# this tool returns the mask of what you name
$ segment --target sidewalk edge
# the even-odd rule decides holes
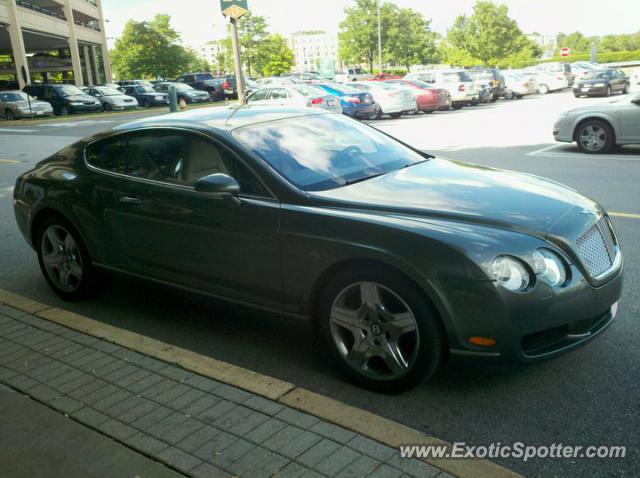
[[[353,431],[391,447],[396,448],[404,444],[446,444],[446,442],[390,420],[323,395],[298,387],[293,384],[234,365],[106,324],[72,312],[46,305],[0,288],[0,303],[4,304],[66,327],[116,344],[169,363],[176,364],[188,370],[281,403]],[[514,478],[520,475],[490,461],[462,459],[449,460],[439,459],[421,460],[459,478]]]

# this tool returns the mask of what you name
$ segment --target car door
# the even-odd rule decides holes
[[[64,102],[55,90],[55,89],[49,86],[45,86],[43,94],[43,99],[51,104],[55,112],[58,113],[63,105],[64,107]]]
[[[628,99],[622,107],[619,114],[620,124],[620,129],[621,133],[618,139],[622,141],[632,142],[640,144],[640,104],[632,103],[633,99]],[[634,99],[640,103],[640,94],[636,94]]]
[[[271,89],[269,94],[267,103],[275,105],[286,105],[291,103],[291,98],[289,92],[284,88],[278,88],[276,87]]]
[[[119,147],[113,149],[110,143],[89,148],[86,161],[95,168],[94,188],[100,200],[104,236],[109,238],[111,250],[109,258],[112,266],[133,273],[231,299],[276,310],[281,306],[281,271],[278,235],[280,204],[241,160],[220,143],[198,133],[169,129],[157,129],[121,135]],[[230,197],[196,192],[193,186],[197,179],[213,173],[223,173],[237,178],[242,186],[238,202]],[[113,156],[122,158],[118,171],[108,172]]]

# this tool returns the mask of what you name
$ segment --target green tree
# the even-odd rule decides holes
[[[568,47],[571,51],[571,53],[577,54],[590,52],[591,46],[593,39],[586,37],[581,33],[577,31],[569,34],[560,33],[556,36],[557,40],[558,52],[560,48]]]
[[[355,0],[355,6],[345,8],[346,18],[340,23],[339,42],[339,56],[344,63],[355,65],[365,63],[369,65],[369,69],[373,72],[373,66],[378,54],[378,31],[377,0]],[[387,43],[392,25],[399,9],[394,3],[381,3],[381,12],[380,16],[383,48],[388,52],[388,47]]]
[[[410,65],[419,65],[439,62],[439,54],[436,44],[436,34],[430,31],[430,21],[414,10],[407,8],[394,12],[387,38],[385,59],[389,62],[403,66],[410,72]]]
[[[509,16],[507,5],[497,5],[490,1],[482,0],[475,4],[472,15],[468,16],[463,15],[458,17],[449,31],[445,43],[442,47],[446,59],[449,63],[467,66],[474,64],[480,64],[491,66],[503,64],[510,58],[518,57],[520,61],[532,61],[541,54],[540,49],[522,33],[516,21]],[[464,60],[463,64],[452,60]]]
[[[194,60],[193,54],[178,44],[181,36],[170,25],[170,16],[166,14],[157,14],[152,21],[138,22],[130,19],[125,26],[121,37],[116,40],[114,48],[111,53],[113,65],[118,78],[174,78],[184,71]]]
[[[289,47],[286,39],[280,35],[274,34],[269,36],[260,43],[257,50],[256,59],[254,64],[255,70],[258,74],[265,76],[281,75],[290,71],[295,62],[293,52]]]
[[[255,64],[260,61],[259,56],[259,51],[262,44],[269,36],[267,25],[265,17],[254,15],[247,13],[238,20],[237,24],[239,41],[241,49],[243,65],[246,72],[250,75],[252,74]],[[227,37],[225,41],[225,57],[233,61],[233,57],[230,28],[229,25]],[[230,69],[234,69],[232,63]]]

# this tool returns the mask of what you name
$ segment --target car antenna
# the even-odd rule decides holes
[[[230,119],[231,120],[234,116],[234,115],[244,107],[248,105],[244,104],[240,104],[230,115],[225,122],[225,126],[229,126]]]

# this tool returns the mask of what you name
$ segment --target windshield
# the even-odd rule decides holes
[[[27,101],[29,98],[32,102],[36,100],[32,97],[28,97],[26,93],[20,92],[10,93],[0,93],[0,101],[5,102],[10,102]]]
[[[62,97],[65,97],[79,95],[84,95],[85,93],[77,87],[72,85],[60,85],[54,87],[55,91]]]
[[[351,94],[360,93],[360,91],[355,88],[351,86],[334,83],[330,83],[325,85],[327,86],[327,87],[339,93],[346,94]]]
[[[292,88],[304,96],[322,96],[326,95],[326,92],[320,88],[316,87],[299,85]]]
[[[241,127],[232,132],[233,136],[245,146],[256,153],[281,175],[297,187],[306,191],[317,191],[331,189],[345,185],[351,182],[386,173],[425,160],[422,156],[385,135],[372,128],[350,119],[337,115],[312,115]]]
[[[121,96],[122,94],[123,93],[118,90],[110,87],[95,87],[95,89],[103,95],[106,96]]]
[[[596,71],[589,73],[585,75],[584,79],[604,79],[608,78],[608,71],[604,70],[599,70],[601,71]]]
[[[210,80],[214,79],[214,76],[210,73],[204,73],[200,74],[196,74],[195,76],[195,80],[197,81],[201,81]]]
[[[156,91],[150,86],[137,86],[135,90],[139,93],[155,93]]]
[[[462,71],[458,72],[443,73],[443,78],[445,82],[467,82],[472,81],[471,77],[465,72]]]

